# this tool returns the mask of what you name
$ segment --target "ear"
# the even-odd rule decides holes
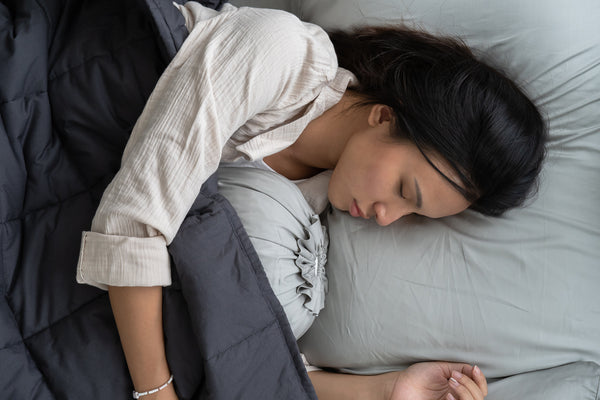
[[[392,110],[389,106],[381,104],[372,105],[369,113],[368,120],[369,125],[373,127],[379,126],[379,125],[391,122],[393,118],[393,114]]]

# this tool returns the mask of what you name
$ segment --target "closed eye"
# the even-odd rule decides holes
[[[406,199],[403,194],[403,182],[401,182],[400,187],[399,194],[401,198]]]

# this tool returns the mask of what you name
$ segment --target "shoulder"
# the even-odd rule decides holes
[[[261,8],[242,7],[238,8],[228,4],[219,12],[205,8],[193,2],[188,2],[185,7],[179,7],[189,21],[195,21],[190,25],[191,31],[187,41],[194,43],[195,48],[206,48],[225,49],[242,53],[256,59],[275,59],[283,63],[293,63],[299,66],[306,63],[337,67],[337,60],[333,46],[327,33],[319,26],[301,21],[297,16],[286,11]]]
[[[306,24],[293,14],[282,10],[258,8],[242,7],[235,10],[231,16],[238,23],[248,27],[252,27],[253,30],[264,35],[280,34],[284,35],[284,38],[290,39],[294,36],[303,34],[306,29]]]
[[[310,61],[315,58],[324,63],[337,62],[333,46],[326,32],[319,26],[301,21],[296,15],[280,10],[253,8],[239,8],[236,23],[246,27],[248,36],[253,39],[258,46],[277,51],[277,56],[299,57],[306,61]]]
[[[323,86],[335,78],[337,71],[337,58],[328,34],[319,26],[302,21],[293,14],[278,10],[242,7],[238,8],[231,6],[222,12],[212,14],[210,18],[196,22],[172,66],[177,67],[178,60],[185,60],[194,71],[200,71],[205,77],[209,76],[213,87],[219,79],[227,80],[223,84],[247,91],[252,90],[252,98],[256,97],[258,88],[261,93],[267,93],[270,101],[264,102],[263,107],[275,104],[279,107],[283,107],[300,102],[306,103],[315,97]]]
[[[280,10],[242,8],[240,17],[245,23],[252,26],[252,33],[248,33],[246,40],[255,42],[257,56],[259,54],[264,63],[270,62],[277,66],[282,77],[287,83],[288,94],[295,93],[289,100],[295,102],[299,100],[296,96],[302,93],[312,98],[322,85],[333,80],[337,74],[338,66],[336,53],[327,33],[320,26],[302,21],[294,15]]]

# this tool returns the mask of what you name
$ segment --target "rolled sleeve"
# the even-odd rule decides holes
[[[77,282],[88,284],[107,291],[108,285],[117,286],[167,286],[171,284],[171,274],[169,257],[164,237],[160,236],[141,238],[103,234],[94,232],[83,232],[77,271]]]

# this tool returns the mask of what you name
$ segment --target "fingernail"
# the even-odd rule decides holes
[[[447,398],[447,400],[456,400],[454,396],[450,393],[448,393]]]
[[[476,364],[473,369],[474,376],[475,375],[479,375],[481,372],[478,366]]]
[[[461,379],[463,376],[460,372],[456,371],[453,371],[452,374],[453,377],[457,380]]]
[[[458,381],[453,377],[452,376],[449,380],[450,384],[453,386],[458,387],[459,385]]]

